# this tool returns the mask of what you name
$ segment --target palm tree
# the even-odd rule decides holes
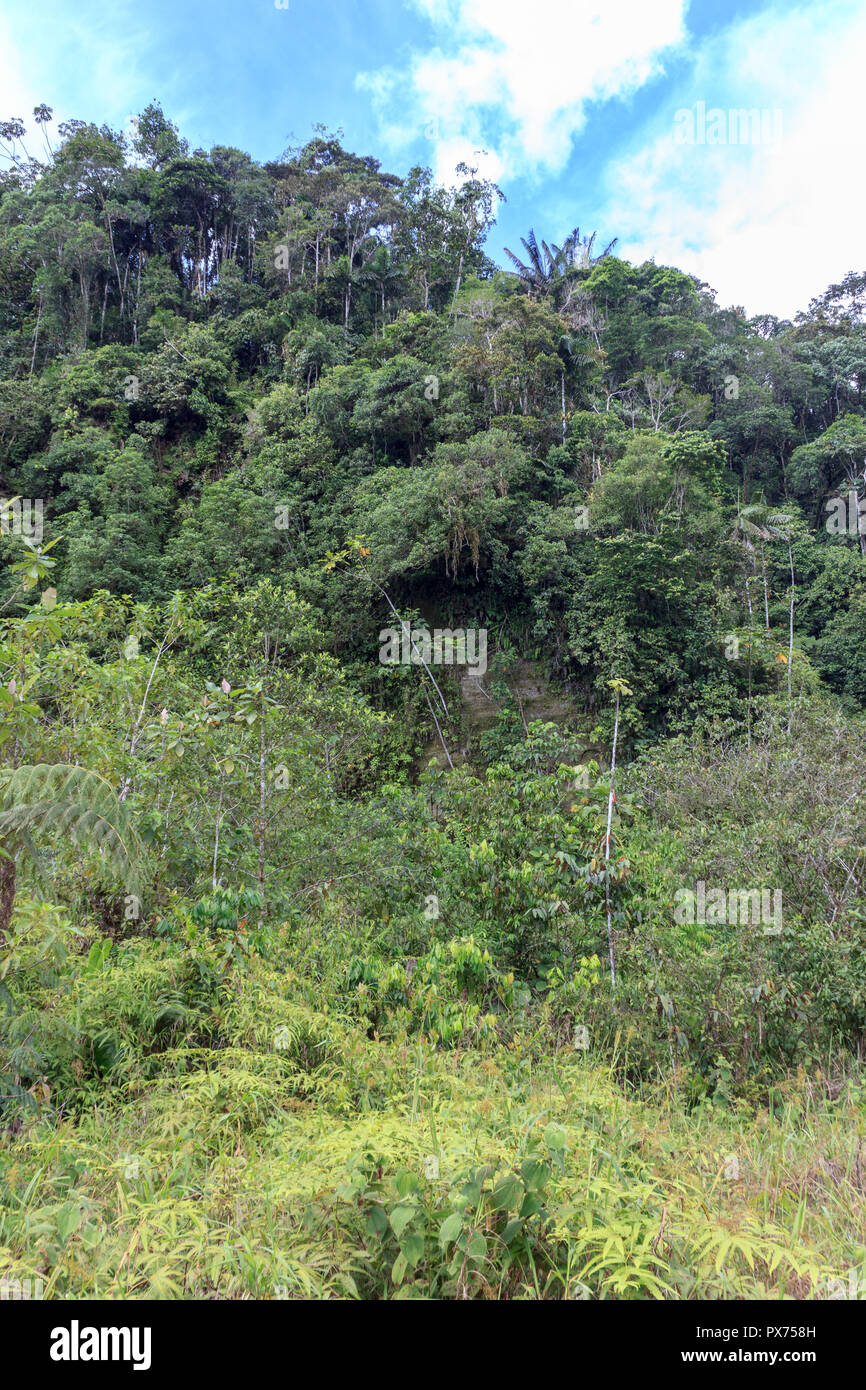
[[[764,542],[771,537],[766,522],[769,509],[762,502],[740,508],[738,491],[736,518],[734,522],[733,539],[742,541],[751,558],[753,576],[745,575],[745,589],[748,614],[748,667],[747,722],[747,746],[751,750],[752,718],[753,627],[753,614],[750,584],[755,576],[754,539],[760,539],[765,617],[765,630],[769,632],[768,592],[766,574]]]
[[[791,581],[789,605],[789,645],[787,661],[788,709],[788,734],[791,726],[792,692],[792,674],[794,639],[795,575],[792,542],[803,525],[793,513],[775,511],[764,502],[751,504],[738,510],[734,526],[734,535],[743,539],[747,549],[754,551],[753,538],[760,543],[765,617],[765,630],[769,632],[768,592],[764,545],[769,540],[783,540],[787,545]],[[746,578],[746,591],[751,633],[752,610],[748,578]],[[751,638],[750,634],[750,679],[751,675]]]
[[[765,617],[765,630],[769,632],[768,590],[766,573],[765,544],[768,540],[780,538],[781,532],[773,525],[771,508],[761,501],[739,508],[734,525],[734,536],[743,540],[747,550],[753,552],[753,569],[754,567],[754,540],[759,543],[760,548]],[[751,617],[751,601],[749,597],[748,604]]]
[[[143,850],[128,808],[119,801],[111,785],[96,772],[74,765],[34,764],[0,771],[0,941],[7,936],[14,906],[18,857],[25,852],[38,859],[33,832],[48,831],[60,842],[71,840],[77,847],[97,849],[106,869],[120,879],[132,892],[138,886]]]
[[[562,247],[553,246],[554,251],[561,262],[568,268],[588,269],[610,255],[617,244],[619,238],[614,238],[598,256],[593,255],[593,249],[597,234],[596,230],[588,237],[581,237],[579,228],[575,227],[565,240]]]
[[[589,269],[610,254],[618,242],[613,239],[599,256],[593,256],[593,248],[597,233],[593,232],[589,237],[581,237],[580,230],[576,226],[560,246],[553,243],[552,247],[542,240],[540,249],[533,229],[521,241],[528,258],[528,264],[524,263],[509,249],[505,247],[505,252],[517,269],[517,273],[525,289],[532,295],[542,295],[548,292],[561,280],[572,271]]]
[[[533,230],[531,228],[527,238],[520,238],[527,255],[529,263],[525,264],[509,249],[505,247],[505,253],[516,266],[518,275],[525,289],[532,295],[546,293],[550,288],[556,272],[556,257],[543,240],[540,250]]]
[[[380,245],[371,258],[356,277],[359,284],[370,288],[373,293],[374,307],[377,302],[381,303],[383,337],[386,319],[387,296],[397,291],[402,285],[404,271],[401,267],[394,262],[387,248]]]

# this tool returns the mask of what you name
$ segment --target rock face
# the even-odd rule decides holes
[[[460,685],[464,724],[468,733],[480,733],[491,727],[496,721],[501,706],[492,698],[487,689],[488,675],[480,676],[476,673],[468,671],[462,678]]]
[[[574,705],[566,699],[552,693],[540,662],[522,660],[516,663],[506,682],[527,726],[537,720],[575,726],[577,712]],[[502,705],[490,692],[491,678],[489,672],[482,677],[468,669],[460,681],[463,734],[462,746],[448,749],[455,767],[467,761],[470,741],[496,724]],[[434,756],[444,764],[444,754],[438,737],[434,737],[423,749],[416,766],[417,773],[423,770]]]

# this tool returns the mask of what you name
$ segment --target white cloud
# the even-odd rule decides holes
[[[6,120],[15,117],[20,118],[31,133],[29,138],[25,137],[26,146],[34,158],[44,157],[44,150],[38,129],[32,119],[33,108],[45,97],[34,93],[31,82],[24,76],[24,68],[13,42],[8,23],[0,15],[0,119]],[[1,163],[5,165],[9,162],[4,159]],[[52,129],[50,125],[48,129],[50,136]]]
[[[72,117],[129,130],[130,104],[143,91],[150,100],[151,83],[142,73],[151,58],[149,32],[141,24],[127,18],[119,35],[111,10],[98,21],[73,12],[52,20],[57,30],[49,44],[42,31],[20,20],[17,24],[0,17],[0,120],[14,115],[21,118],[29,131],[24,143],[35,158],[46,156],[42,138],[31,115],[34,107],[43,101],[54,109],[54,121],[45,128],[55,149],[61,140],[56,126]],[[165,89],[172,70],[164,74],[159,84]],[[55,96],[62,92],[62,104]]]
[[[402,71],[392,66],[358,76],[358,85],[370,92],[381,121],[381,137],[394,151],[430,140],[429,160],[438,178],[449,182],[458,159],[477,164],[510,191],[519,179],[537,190],[525,222],[538,224],[562,205],[563,175],[584,128],[590,104],[627,98],[657,76],[655,114],[622,136],[622,110],[610,125],[612,143],[591,199],[592,224],[620,237],[620,251],[631,259],[653,258],[693,271],[718,289],[721,301],[788,316],[852,268],[863,268],[862,225],[866,202],[857,137],[861,126],[862,53],[866,50],[866,12],[859,0],[827,0],[819,6],[777,4],[696,37],[685,34],[685,0],[612,0],[606,5],[585,0],[410,0],[434,28],[432,48],[411,54]],[[677,145],[674,140],[674,113],[701,101],[709,108],[782,110],[782,141],[763,145]],[[662,67],[674,56],[673,78]]]
[[[434,143],[433,166],[439,178],[451,176],[455,151],[463,157],[480,147],[489,151],[487,170],[508,177],[560,173],[571,155],[573,140],[585,124],[587,103],[629,95],[660,70],[662,54],[683,41],[686,0],[606,0],[534,0],[414,0],[415,7],[427,17],[439,35],[437,45],[424,54],[413,53],[406,73],[392,67],[358,75],[357,84],[370,92],[382,120],[382,136],[395,146],[413,144],[424,131]]]
[[[862,56],[866,42],[866,11],[848,3],[829,3],[817,8],[771,10],[734,25],[699,45],[688,84],[669,94],[665,111],[627,154],[606,169],[607,201],[599,214],[605,226],[630,228],[619,249],[631,259],[653,258],[697,274],[717,289],[722,304],[743,304],[749,314],[768,311],[788,317],[849,270],[864,268],[863,223],[866,201],[860,163]],[[711,107],[782,109],[782,138],[778,142],[745,146],[674,143],[675,109],[693,108],[699,100]]]

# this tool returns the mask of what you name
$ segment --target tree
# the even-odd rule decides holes
[[[766,567],[765,543],[779,534],[770,522],[771,509],[766,503],[760,502],[741,507],[738,500],[737,510],[734,526],[734,536],[742,541],[747,551],[752,552],[752,566],[754,571],[753,540],[757,540],[760,545],[765,621],[765,630],[769,631],[770,626],[769,613],[769,600]],[[746,594],[750,623],[752,618],[752,607],[749,589],[749,577],[746,581]]]
[[[383,338],[385,329],[388,297],[394,295],[402,285],[404,274],[402,267],[395,264],[387,248],[381,245],[358,275],[357,280],[362,286],[369,287],[374,293],[374,307],[377,299],[381,307],[381,324]]]
[[[567,424],[566,411],[566,366],[573,372],[577,366],[591,366],[594,361],[594,357],[584,341],[578,338],[572,333],[563,333],[559,340],[559,352],[561,360],[560,376],[561,380],[561,406],[562,444],[565,445]]]
[[[849,413],[832,424],[816,439],[810,443],[799,446],[792,455],[790,472],[793,485],[800,496],[811,496],[816,503],[815,522],[821,518],[825,501],[830,490],[845,485],[857,503],[866,492],[866,422],[859,416]],[[858,531],[861,554],[866,555],[866,537]]]
[[[628,438],[622,457],[612,463],[593,487],[590,504],[594,526],[611,531],[627,526],[646,535],[657,535],[666,524],[689,529],[705,528],[716,507],[725,455],[722,447],[701,431],[687,431],[678,435],[666,436],[658,432],[635,432]]]
[[[543,239],[539,248],[534,231],[530,229],[528,237],[520,239],[529,261],[525,263],[506,247],[504,251],[515,266],[522,285],[530,295],[540,297],[552,291],[558,283],[570,276],[572,271],[587,271],[611,254],[617,242],[616,238],[607,245],[600,255],[592,255],[597,232],[582,238],[577,227],[567,236],[561,247],[555,244],[551,247]]]
[[[516,267],[522,285],[528,293],[539,297],[547,293],[560,269],[555,255],[543,240],[539,249],[533,228],[529,230],[528,238],[520,238],[528,259],[525,264],[509,249],[505,247],[505,253]]]
[[[188,142],[180,137],[177,127],[165,115],[159,102],[153,101],[134,120],[135,132],[132,145],[135,152],[150,168],[157,170],[178,159],[188,156]]]
[[[610,781],[607,814],[607,825],[605,837],[605,898],[611,984],[613,990],[616,986],[615,961],[610,890],[610,871],[609,867],[610,855],[612,818],[615,799],[615,783],[616,761],[621,696],[631,696],[633,692],[625,682],[619,679],[615,679],[607,683],[615,694],[615,717],[611,752]]]
[[[790,736],[791,730],[792,706],[792,683],[794,644],[794,621],[795,589],[796,583],[793,550],[793,539],[798,532],[802,533],[803,524],[795,514],[782,512],[771,512],[767,518],[767,524],[770,529],[770,533],[783,539],[787,545],[791,581],[789,605],[789,641],[787,681],[788,691],[788,718],[787,731]]]

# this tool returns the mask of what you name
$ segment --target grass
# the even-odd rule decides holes
[[[346,1034],[341,1047],[311,1059],[299,1040],[280,1053],[247,1046],[172,1049],[159,1055],[157,1074],[93,1093],[76,1118],[33,1112],[0,1149],[4,1209],[0,1218],[0,1271],[13,1278],[42,1278],[45,1297],[102,1298],[458,1297],[505,1298],[810,1298],[830,1296],[854,1277],[866,1297],[866,1180],[862,1155],[866,1094],[853,1078],[838,1086],[800,1074],[770,1112],[704,1105],[687,1113],[673,1084],[643,1095],[624,1093],[608,1068],[573,1050],[537,1061],[520,1045],[490,1045],[482,1052],[439,1052],[422,1042],[384,1043]]]

